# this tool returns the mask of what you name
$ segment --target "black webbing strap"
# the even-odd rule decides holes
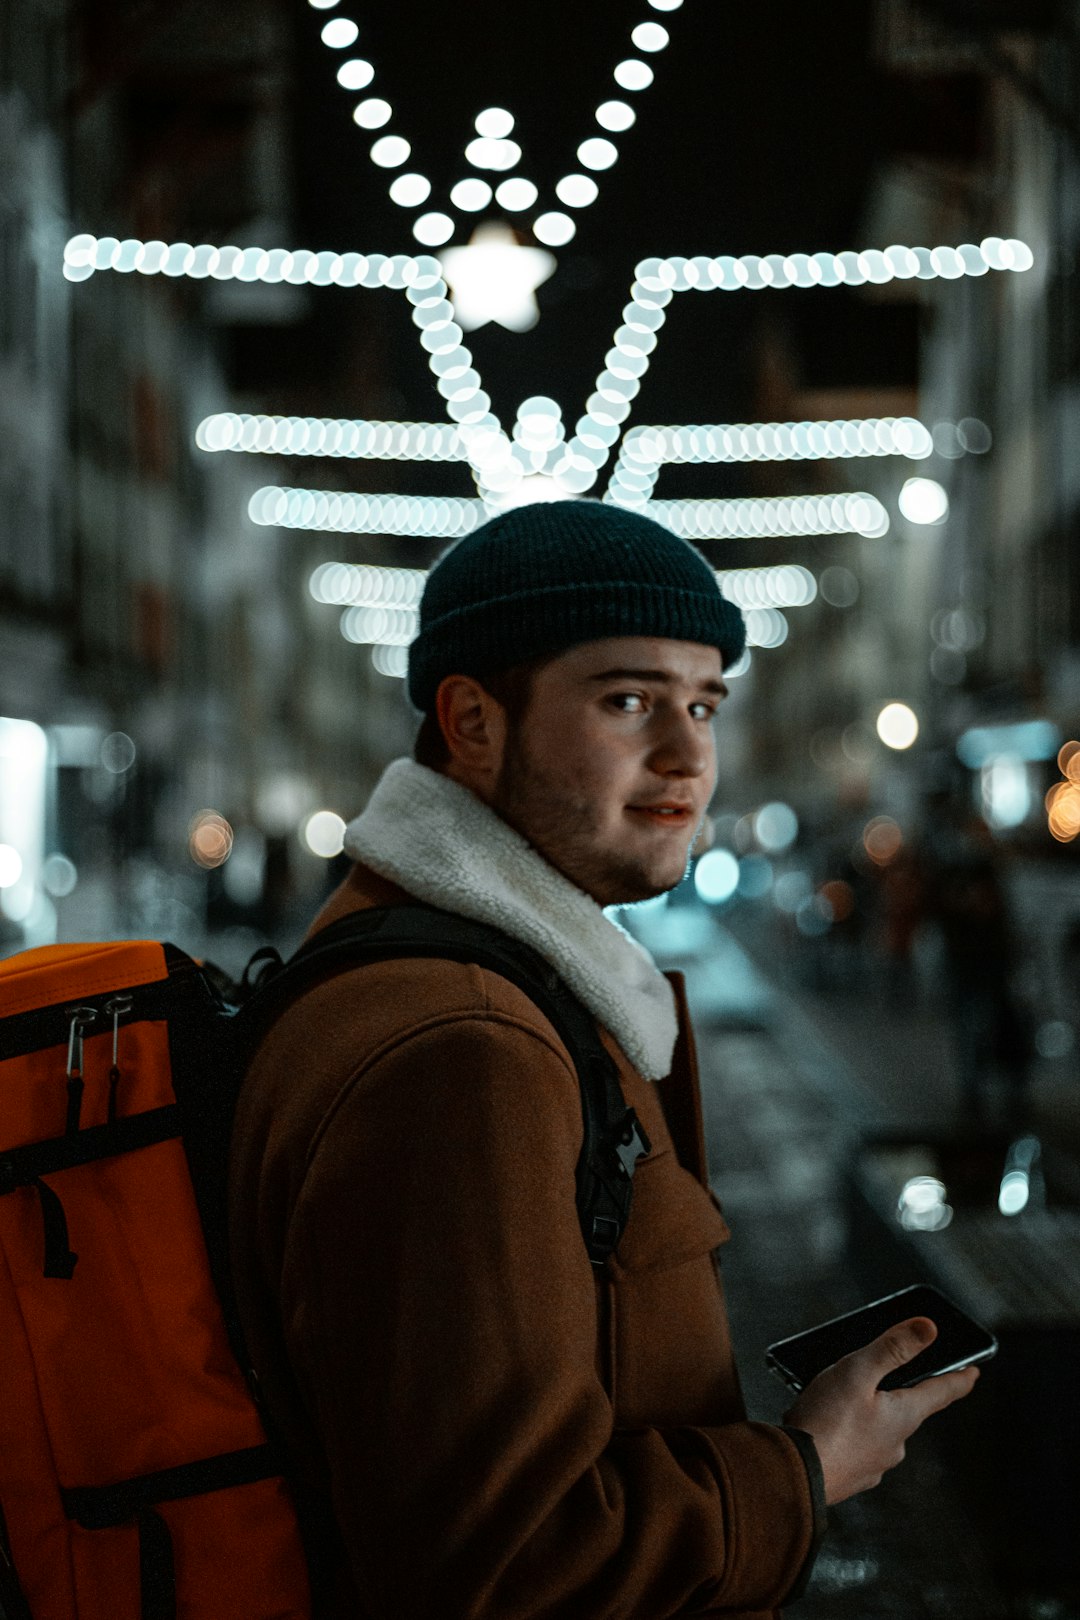
[[[140,1620],[176,1620],[176,1590],[173,1545],[166,1522],[154,1509],[159,1504],[271,1478],[282,1474],[280,1454],[270,1444],[262,1444],[103,1486],[61,1488],[60,1495],[66,1516],[86,1529],[106,1529],[134,1522],[139,1530]]]
[[[111,1528],[132,1522],[142,1511],[160,1504],[275,1477],[282,1473],[281,1456],[274,1446],[263,1444],[230,1452],[106,1485],[82,1487],[61,1487],[61,1498],[66,1516],[88,1530]]]
[[[44,1242],[43,1276],[71,1280],[78,1257],[71,1249],[65,1211],[61,1200],[54,1190],[38,1177],[32,1183],[38,1195],[42,1218]]]
[[[180,1110],[174,1103],[83,1130],[12,1148],[0,1155],[0,1196],[26,1186],[34,1186],[40,1202],[44,1243],[43,1276],[70,1281],[79,1256],[71,1250],[65,1212],[59,1194],[41,1177],[136,1150],[180,1136]]]
[[[0,1503],[0,1613],[4,1620],[34,1620],[22,1588],[12,1559],[10,1542],[2,1505]]]
[[[575,1173],[579,1217],[590,1261],[602,1266],[617,1245],[629,1215],[635,1161],[651,1148],[633,1109],[627,1108],[615,1064],[599,1039],[594,1020],[549,964],[536,951],[491,926],[425,905],[409,904],[356,911],[321,930],[282,967],[264,974],[244,1013],[263,1028],[309,985],[353,966],[402,957],[430,957],[472,963],[501,975],[521,989],[547,1018],[569,1051],[578,1074],[584,1127],[582,1147]]]
[[[174,1550],[168,1527],[163,1518],[150,1507],[138,1513],[137,1521],[139,1544],[140,1620],[176,1620],[177,1607]]]
[[[37,1181],[40,1177],[132,1151],[180,1136],[180,1112],[177,1104],[169,1104],[73,1133],[8,1149],[0,1154],[0,1196]]]

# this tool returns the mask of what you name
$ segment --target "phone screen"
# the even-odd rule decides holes
[[[821,1371],[852,1351],[860,1349],[898,1322],[922,1315],[934,1321],[939,1331],[935,1341],[908,1363],[887,1375],[877,1387],[887,1390],[908,1387],[940,1373],[992,1357],[998,1348],[996,1338],[932,1286],[915,1285],[773,1345],[766,1350],[766,1361],[793,1389],[802,1390]]]

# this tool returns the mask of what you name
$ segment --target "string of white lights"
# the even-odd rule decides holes
[[[361,459],[418,461],[464,461],[468,457],[455,425],[440,423],[285,417],[226,412],[209,415],[199,423],[195,437],[197,447],[208,452],[232,451]]]
[[[782,612],[773,607],[759,607],[744,609],[744,620],[746,628],[746,646],[753,648],[772,649],[780,646],[786,641],[789,631],[788,623]]]
[[[934,451],[931,431],[913,418],[873,419],[671,427],[639,426],[625,433],[608,488],[608,497],[620,504],[639,506],[651,497],[663,464],[762,462],[809,459],[846,459],[896,455],[922,460]]]
[[[253,493],[247,510],[252,521],[261,526],[348,533],[382,533],[408,537],[458,538],[472,531],[488,515],[484,501],[380,494],[322,491],[266,485]],[[876,537],[888,532],[888,515],[880,500],[864,491],[844,494],[756,499],[654,501],[646,503],[647,514],[687,539],[732,537],[761,538],[847,533]]]
[[[641,426],[631,429],[622,440],[620,457],[643,464],[686,464],[797,460],[843,459],[899,455],[914,460],[925,459],[933,453],[932,432],[915,418],[880,418],[739,424],[668,426]]]
[[[987,237],[978,245],[876,249],[812,254],[650,258],[636,266],[639,287],[653,293],[721,290],[730,291],[887,283],[895,279],[949,279],[986,274],[989,270],[1023,272],[1034,266],[1032,250],[1021,240]],[[77,282],[99,271],[254,282],[402,288],[413,285],[434,261],[427,256],[344,253],[298,249],[201,245],[79,234],[69,239],[64,248],[64,275]],[[627,354],[645,357],[656,344],[642,343],[628,340],[615,346]],[[657,308],[632,296],[640,308]]]
[[[419,617],[416,608],[388,606],[377,603],[359,603],[346,607],[341,616],[339,627],[344,638],[354,644],[407,649],[418,633]],[[768,649],[779,647],[787,638],[790,629],[783,613],[775,607],[752,607],[744,610],[747,646]],[[392,661],[401,665],[400,672],[403,676],[407,669],[407,658]],[[383,669],[382,673],[398,673],[397,669]]]
[[[414,640],[418,629],[418,615],[415,609],[376,605],[351,605],[342,612],[340,627],[343,637],[355,644],[375,644],[406,647]]]
[[[69,239],[64,248],[63,273],[69,281],[84,281],[98,271],[216,280],[301,285],[405,289],[441,272],[438,261],[428,255],[340,253],[324,250],[223,246],[104,236],[80,233]]]
[[[887,511],[877,498],[863,491],[843,494],[756,499],[650,501],[644,508],[646,514],[670,528],[674,533],[691,540],[727,538],[771,538],[846,533],[856,533],[868,537],[882,537],[890,528]]]
[[[469,173],[450,188],[448,205],[460,213],[477,213],[494,202],[507,213],[524,213],[534,208],[540,191],[534,182],[516,173],[523,151],[514,136],[517,121],[505,107],[487,107],[474,120],[475,135],[465,144],[464,157]],[[618,159],[618,146],[611,136],[627,132],[637,120],[633,106],[621,99],[608,99],[595,108],[594,121],[605,134],[588,136],[576,147],[577,160],[588,173],[573,172],[562,177],[555,187],[556,198],[566,206],[580,210],[596,200],[599,188],[591,175],[609,170]],[[423,173],[402,170],[413,153],[409,142],[401,135],[381,134],[368,151],[373,164],[384,169],[402,169],[388,187],[391,200],[406,210],[421,206],[431,197],[432,183]],[[653,19],[632,26],[629,43],[638,54],[621,59],[612,72],[618,89],[636,96],[653,84],[654,72],[646,59],[667,48],[669,30]],[[546,210],[533,219],[532,230],[538,240],[550,246],[564,245],[576,234],[574,219],[560,210]],[[436,210],[421,214],[412,223],[415,237],[427,246],[437,246],[449,241],[457,225],[452,215]],[[369,91],[377,74],[367,57],[345,56],[336,70],[337,80],[347,92]],[[321,41],[334,54],[351,50],[361,33],[355,20],[338,14],[321,25]],[[380,96],[367,95],[354,108],[353,121],[365,131],[384,130],[393,116],[392,105]],[[683,0],[647,0],[654,11],[669,13],[680,9]],[[317,12],[336,8],[340,0],[308,0]]]
[[[716,578],[723,594],[744,610],[774,607],[787,609],[808,605],[817,598],[817,583],[812,573],[802,565],[786,564],[776,566],[716,571]]]
[[[377,672],[388,677],[402,679],[408,674],[408,649],[404,647],[375,644],[371,651],[371,662]]]
[[[383,534],[407,537],[458,538],[472,531],[487,515],[483,502],[477,500],[319,491],[265,485],[251,496],[247,514],[256,525],[295,529],[361,534]]]
[[[427,571],[374,565],[362,565],[329,561],[317,566],[309,581],[309,592],[316,601],[332,605],[389,606],[416,609],[427,579]]]
[[[491,402],[472,363],[472,353],[464,344],[462,327],[456,322],[447,284],[438,269],[438,260],[425,261],[425,271],[406,288],[406,295],[412,306],[412,319],[418,330],[438,389],[446,401],[447,414],[455,421],[482,500],[496,499],[501,491],[504,496],[520,484],[524,471],[513,455],[513,445],[490,408]],[[435,275],[426,271],[429,262],[437,266]]]
[[[426,570],[331,560],[318,565],[309,578],[309,591],[315,601],[333,605],[418,607],[427,578]],[[714,571],[723,595],[743,609],[771,607],[789,609],[810,604],[817,596],[817,582],[809,569],[797,563]]]
[[[635,269],[638,280],[652,290],[670,289],[675,292],[721,290],[728,291],[823,287],[887,283],[895,279],[952,279],[986,274],[989,270],[1023,272],[1033,267],[1034,259],[1030,247],[1022,241],[991,236],[976,244],[930,248],[893,245],[885,249],[845,250],[836,254],[828,252],[731,256],[655,257],[640,262]]]

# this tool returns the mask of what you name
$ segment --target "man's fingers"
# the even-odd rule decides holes
[[[911,1361],[937,1337],[937,1327],[928,1317],[915,1317],[892,1327],[860,1352],[875,1373],[878,1381],[889,1373]]]
[[[979,1378],[979,1369],[973,1366],[929,1378],[908,1390],[894,1392],[895,1394],[913,1398],[911,1402],[913,1409],[918,1412],[918,1424],[969,1393]]]

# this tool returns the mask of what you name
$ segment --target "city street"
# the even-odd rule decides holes
[[[778,974],[776,954],[754,958],[731,930],[693,908],[671,908],[634,917],[630,925],[666,965],[685,971],[697,1021],[711,1177],[734,1233],[721,1262],[750,1415],[778,1422],[791,1397],[763,1360],[765,1345],[924,1277],[915,1251],[907,1274],[877,1270],[879,1250],[859,1250],[861,1231],[851,1220],[851,1170],[866,1139],[960,1135],[948,1036],[939,1010],[896,1011],[867,989],[823,995],[798,984],[798,950]],[[1001,1370],[991,1363],[971,1400],[970,1426],[958,1430],[948,1413],[913,1437],[906,1460],[876,1490],[832,1509],[830,1536],[806,1595],[792,1612],[819,1620],[1069,1620],[1080,1614],[1076,1583],[1004,1572],[991,1529],[980,1517],[969,1477],[957,1477],[956,1448],[979,1447],[976,1468],[1005,1469],[995,1442],[990,1383]],[[1055,1121],[1075,1116],[1078,1083],[1072,1065],[1061,1079],[1046,1076],[1032,1101],[1036,1128],[1050,1131],[1075,1194],[1043,1218],[1061,1222],[1053,1260],[1068,1276],[1080,1260],[1080,1165],[1071,1133],[1055,1133]],[[982,1279],[970,1274],[966,1282],[976,1311]],[[1080,1312],[1073,1311],[1073,1338],[1080,1332]],[[754,936],[743,917],[739,935]]]

